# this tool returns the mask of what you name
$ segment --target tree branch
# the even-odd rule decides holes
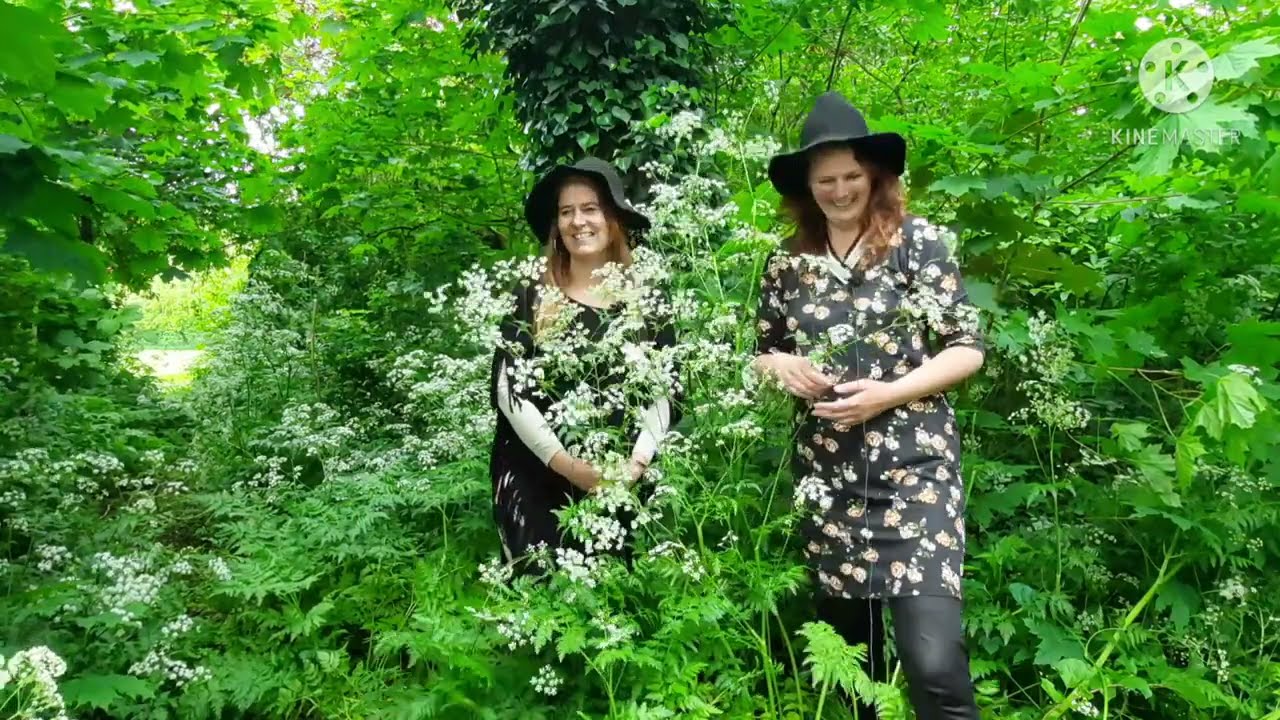
[[[835,75],[838,70],[843,41],[847,28],[853,13],[857,6],[857,0],[850,0],[847,12],[839,32],[836,46],[834,50],[831,67],[829,73],[826,85],[826,89],[830,92],[834,79]]]

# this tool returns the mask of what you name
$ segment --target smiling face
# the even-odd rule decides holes
[[[809,162],[808,184],[814,199],[829,223],[836,226],[855,226],[865,217],[872,190],[872,181],[870,169],[860,164],[849,146],[837,146],[817,149]]]
[[[602,200],[594,187],[590,184],[581,180],[569,180],[560,188],[557,212],[557,226],[560,238],[571,258],[582,259],[599,257],[607,252],[611,243],[608,219]]]

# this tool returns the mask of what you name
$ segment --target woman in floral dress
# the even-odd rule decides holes
[[[615,517],[607,536],[592,539],[603,547],[589,547],[574,541],[562,530],[556,512],[600,487],[603,477],[599,451],[585,452],[562,432],[567,422],[553,422],[569,413],[565,402],[576,395],[593,408],[580,411],[590,416],[603,408],[604,417],[592,417],[591,429],[613,428],[629,442],[629,480],[640,479],[672,420],[671,397],[648,398],[642,413],[629,413],[619,396],[626,382],[623,358],[606,354],[595,363],[583,361],[593,347],[620,345],[644,355],[640,347],[665,348],[675,343],[668,324],[660,327],[634,322],[655,289],[642,287],[626,292],[602,287],[602,272],[633,265],[628,233],[650,227],[648,219],[632,207],[623,194],[620,176],[609,163],[587,157],[573,164],[557,166],[537,182],[525,202],[525,216],[536,236],[546,243],[547,270],[542,278],[515,290],[511,312],[501,323],[501,338],[494,352],[490,401],[499,414],[490,459],[494,514],[507,562],[517,563],[535,549],[572,548],[579,552],[622,551],[627,516]],[[528,563],[519,563],[521,571],[532,570]]]
[[[868,673],[883,679],[883,602],[889,607],[914,709],[920,720],[978,718],[962,627],[961,580],[965,543],[965,498],[960,469],[960,441],[954,415],[943,391],[977,371],[983,361],[983,344],[976,310],[968,302],[943,229],[906,213],[899,181],[905,163],[905,141],[894,133],[870,133],[860,113],[836,92],[820,96],[805,123],[800,150],[772,158],[769,174],[796,229],[784,248],[770,256],[762,279],[757,366],[803,402],[795,461],[796,491],[808,514],[803,523],[805,546],[819,588],[818,613],[852,644],[868,644]]]

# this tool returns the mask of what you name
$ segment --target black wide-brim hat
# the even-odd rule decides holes
[[[819,146],[837,144],[852,145],[859,160],[872,162],[888,172],[900,176],[905,171],[906,142],[901,135],[891,132],[871,133],[861,112],[839,93],[832,91],[818,97],[802,128],[799,148],[792,152],[774,156],[769,163],[769,177],[776,190],[783,196],[796,196],[809,194],[807,177],[810,151]]]
[[[625,196],[621,177],[615,168],[606,161],[593,157],[585,157],[572,164],[557,165],[536,182],[525,201],[525,217],[532,230],[542,243],[548,240],[558,212],[559,190],[566,179],[576,176],[585,176],[607,191],[624,227],[629,231],[648,230],[651,226],[650,220],[634,208]]]

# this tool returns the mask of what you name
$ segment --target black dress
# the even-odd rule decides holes
[[[794,463],[797,497],[808,513],[803,525],[806,551],[823,593],[836,597],[882,598],[921,595],[961,596],[962,565],[965,551],[965,499],[960,467],[961,448],[952,408],[943,394],[935,394],[890,410],[862,424],[852,426],[817,417],[804,403]],[[977,312],[969,301],[943,236],[946,231],[919,218],[907,217],[886,258],[865,272],[830,255],[820,256],[774,252],[763,275],[758,320],[758,352],[788,352],[817,359],[821,370],[844,381],[867,378],[889,382],[919,367],[932,353],[953,345],[984,349]]]
[[[570,376],[551,371],[541,392],[518,389],[512,371],[517,357],[537,358],[540,354],[533,332],[535,311],[539,301],[539,285],[533,284],[517,289],[514,300],[515,309],[501,324],[502,341],[495,351],[491,375],[491,404],[498,413],[490,461],[494,515],[508,562],[519,559],[541,545],[553,551],[560,546],[582,550],[584,545],[561,530],[555,511],[586,497],[586,493],[544,464],[522,440],[498,405],[498,374],[500,368],[507,367],[511,401],[528,400],[546,417],[552,404],[583,381],[590,382],[594,391],[603,392],[622,383],[624,365],[620,358],[589,368],[579,368]],[[594,344],[601,340],[615,315],[611,309],[570,302],[576,311],[570,331]],[[619,430],[627,445],[625,453],[628,457],[640,432],[639,427],[629,427],[625,411],[618,409],[609,415],[603,424]],[[669,324],[641,328],[634,339],[639,342],[651,341],[659,348],[674,345],[674,336]],[[675,401],[671,405],[671,425],[677,421]]]

